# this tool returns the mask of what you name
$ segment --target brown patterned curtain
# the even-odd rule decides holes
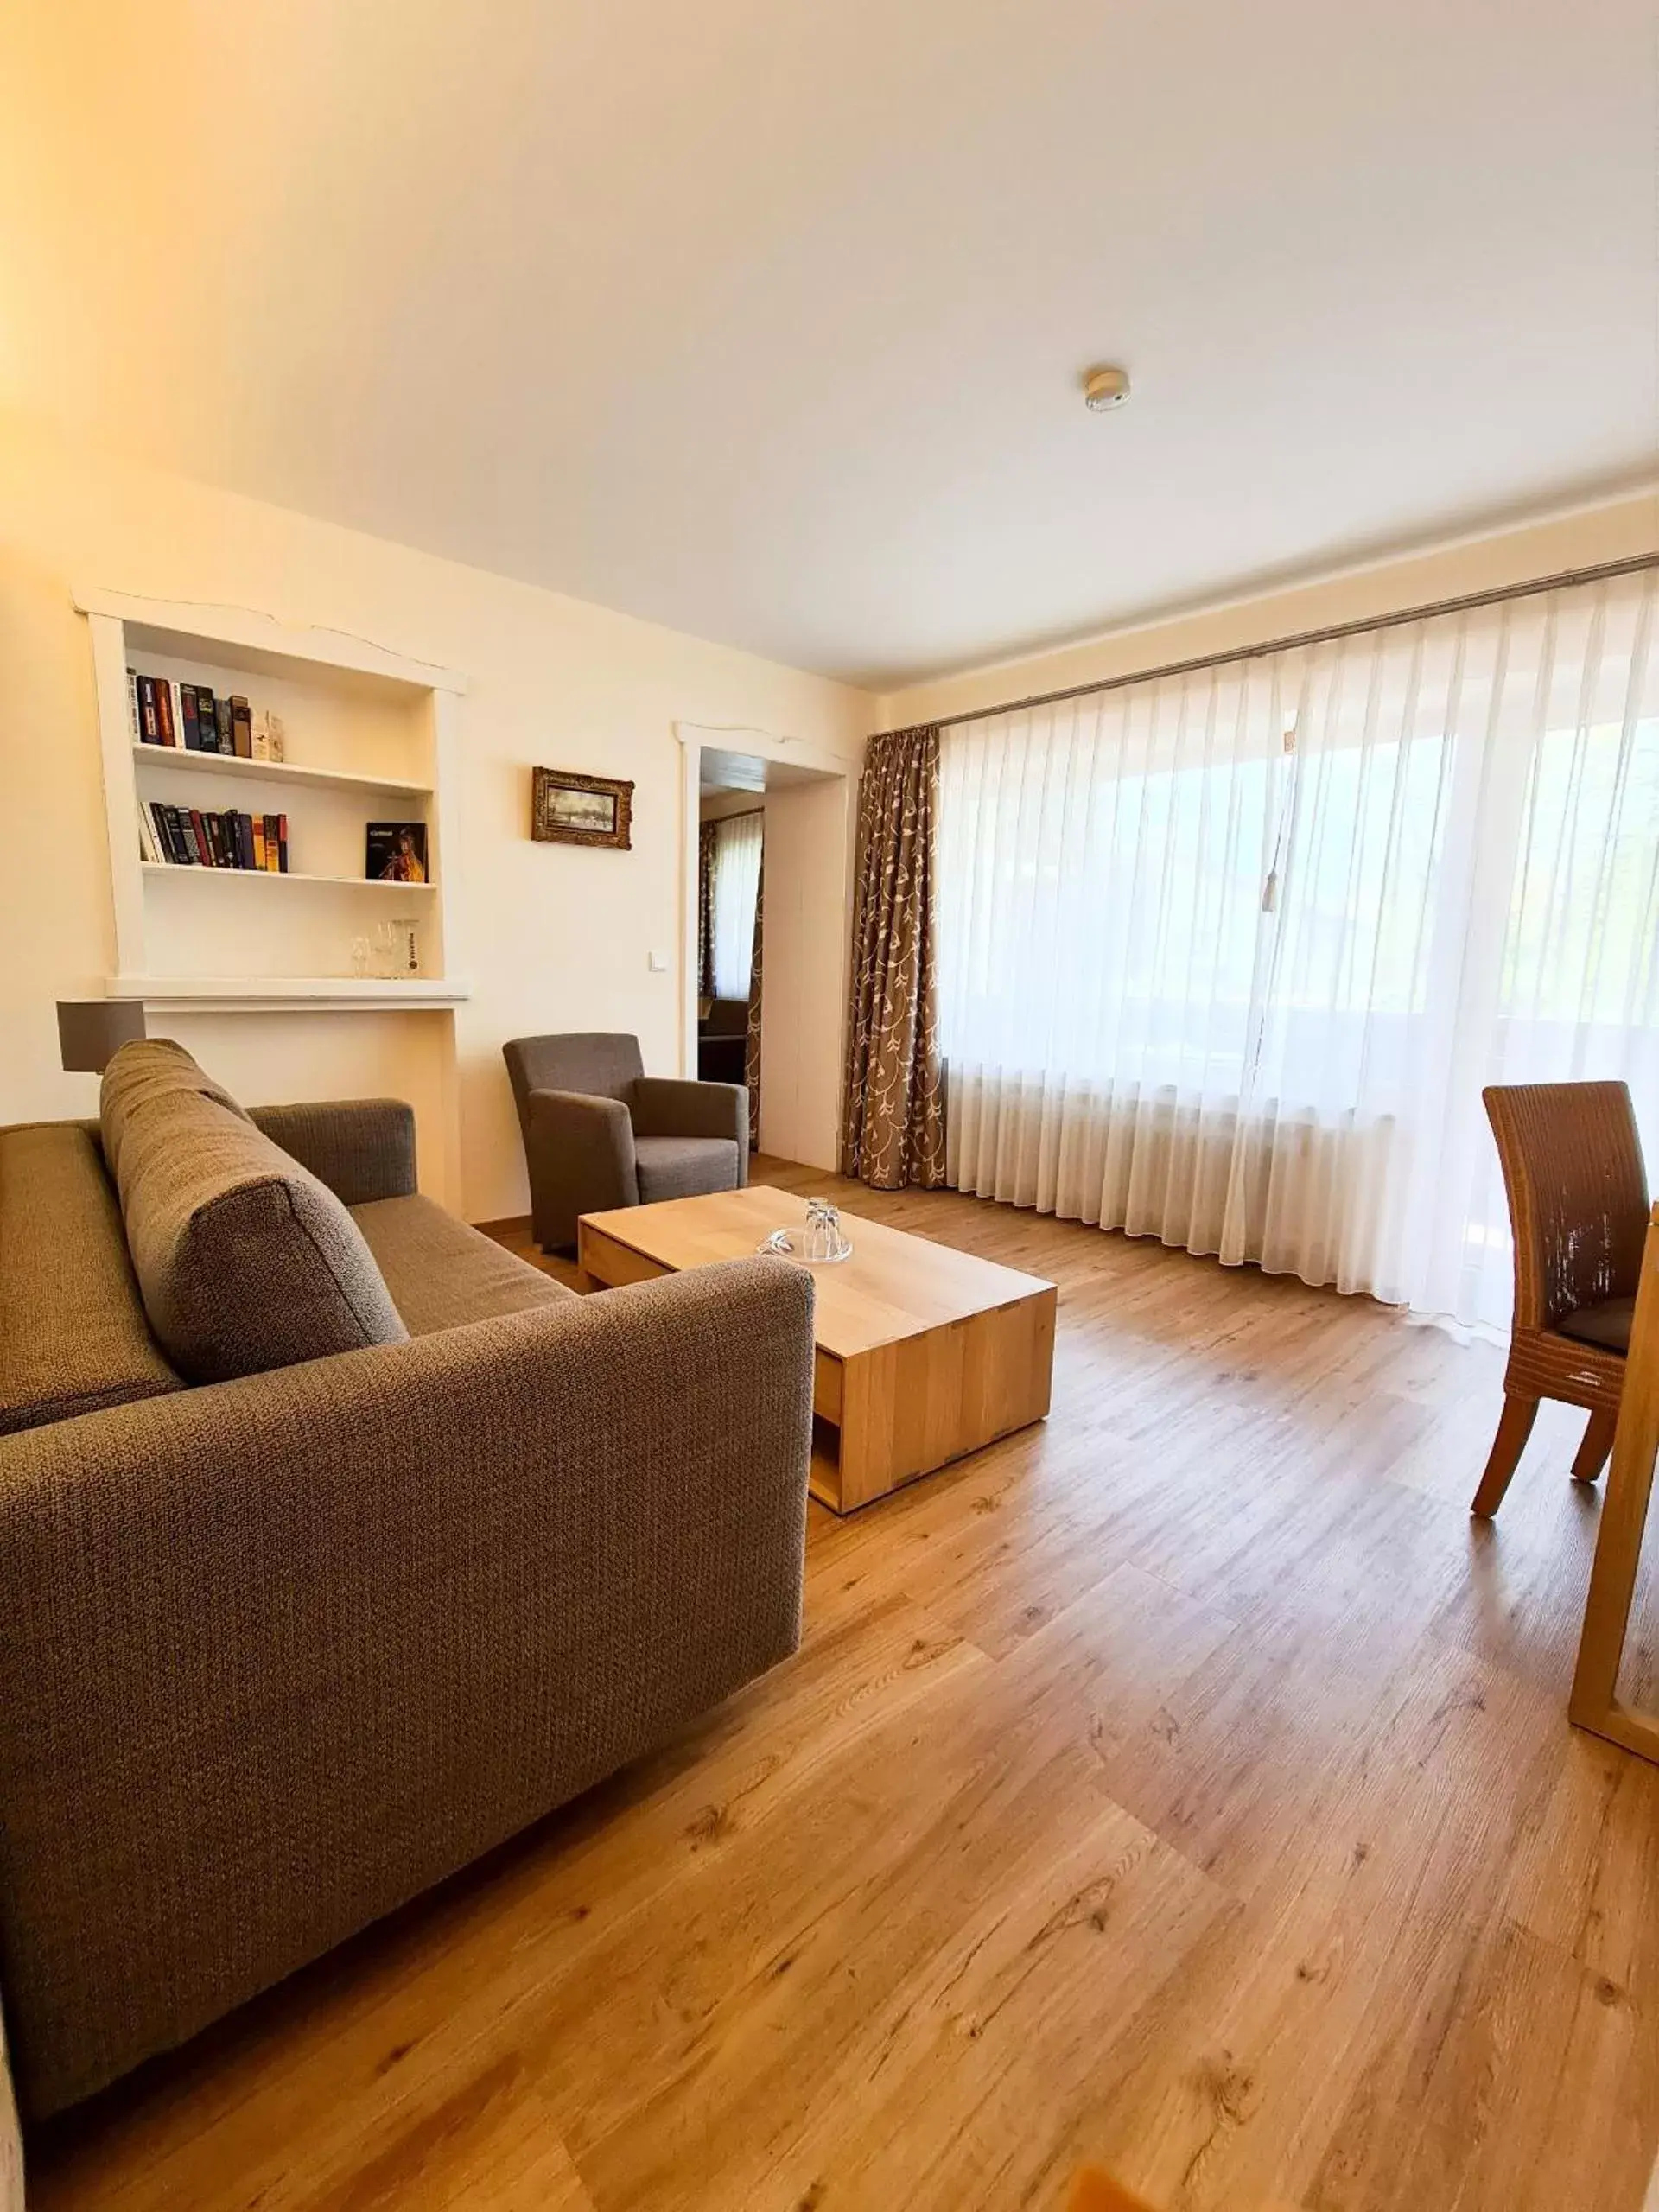
[[[704,1000],[714,997],[714,859],[717,826],[712,820],[700,824],[698,852],[698,995]]]
[[[945,1166],[943,1084],[938,1052],[935,1001],[934,842],[939,772],[939,730],[934,727],[872,738],[860,783],[851,1005],[842,1154],[842,1171],[880,1189],[941,1186]]]
[[[761,862],[757,881],[753,942],[751,981],[747,1005],[745,1062],[745,1079],[748,1091],[749,1131],[751,1151],[759,1149],[761,1054],[762,957],[765,868],[763,840]]]

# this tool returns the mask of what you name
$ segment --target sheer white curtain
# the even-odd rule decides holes
[[[1506,1208],[1479,1095],[1483,1084],[1622,1075],[1630,1084],[1652,1160],[1659,1135],[1659,671],[1651,573],[1278,653],[947,729],[942,746],[938,906],[941,1045],[947,1065],[947,1179],[957,1187],[1354,1290],[1477,1325],[1506,1328],[1511,1293]]]
[[[747,999],[750,988],[755,913],[763,845],[763,814],[756,811],[727,818],[717,823],[713,861],[713,963],[715,995],[723,999]]]

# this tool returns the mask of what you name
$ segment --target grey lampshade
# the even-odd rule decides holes
[[[144,1006],[135,1001],[99,1000],[56,1002],[63,1070],[102,1073],[111,1058],[123,1044],[146,1037]]]

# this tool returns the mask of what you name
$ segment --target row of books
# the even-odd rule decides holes
[[[167,865],[197,866],[279,873],[289,871],[288,819],[285,814],[251,815],[231,809],[224,813],[142,801],[138,807],[139,850],[143,861]]]
[[[253,760],[283,760],[286,743],[281,716],[263,709],[256,715],[244,696],[217,697],[209,687],[143,674],[127,668],[130,720],[135,742]]]

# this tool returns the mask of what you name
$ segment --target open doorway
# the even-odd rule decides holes
[[[845,772],[709,744],[696,755],[696,857],[692,885],[695,925],[687,934],[695,986],[695,1068],[702,1079],[746,1083],[750,1090],[751,1150],[830,1169],[836,1160],[842,1025],[844,1007],[850,789]]]

